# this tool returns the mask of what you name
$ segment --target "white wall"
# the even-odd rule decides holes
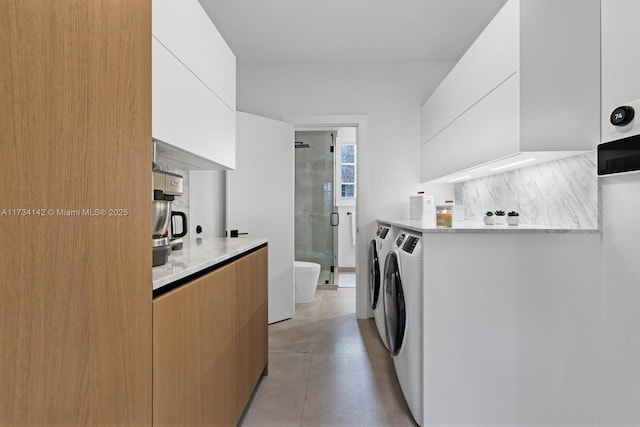
[[[188,175],[189,177],[189,207],[188,226],[190,238],[205,237],[225,237],[225,210],[226,212],[225,202],[226,184],[224,171],[206,170],[191,170]],[[201,227],[202,231],[200,234],[195,231],[197,226]]]
[[[361,254],[366,252],[368,242],[374,235],[376,218],[408,219],[408,197],[420,190],[437,194],[439,200],[453,196],[452,186],[430,188],[419,184],[420,160],[420,107],[451,68],[451,63],[374,63],[370,64],[302,64],[280,65],[239,65],[237,72],[237,106],[238,110],[276,119],[298,115],[367,115],[366,144],[358,140],[359,169],[358,176],[359,184],[366,180],[366,186],[359,185],[358,259],[367,259]],[[372,313],[363,301],[361,290],[366,288],[366,268],[358,270],[358,291],[357,317],[370,317]]]
[[[376,216],[403,218],[408,216],[408,196],[414,194],[423,187],[419,185],[419,155],[420,107],[452,67],[452,63],[432,63],[358,65],[340,64],[309,64],[258,66],[241,65],[238,69],[237,110],[281,120],[284,116],[301,115],[367,114],[368,147],[359,147],[359,155],[365,150],[369,153],[368,164],[359,165],[371,188],[375,188],[381,196],[371,203],[371,213]]]
[[[338,265],[339,269],[350,268],[355,268],[356,264],[356,253],[352,238],[352,218],[356,218],[356,211],[355,206],[338,206],[338,210],[340,221],[338,228]]]

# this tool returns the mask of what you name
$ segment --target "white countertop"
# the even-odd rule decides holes
[[[152,268],[153,290],[157,289],[213,266],[269,242],[267,238],[253,238],[245,236],[235,238],[212,238],[190,239],[185,241],[182,249],[172,251],[166,264]]]
[[[501,233],[516,233],[520,232],[535,233],[600,233],[601,230],[596,228],[572,228],[534,225],[528,224],[519,224],[518,226],[500,225],[486,225],[482,222],[470,221],[454,222],[452,228],[439,228],[434,225],[415,220],[394,220],[378,219],[378,222],[401,227],[411,230],[423,233]]]

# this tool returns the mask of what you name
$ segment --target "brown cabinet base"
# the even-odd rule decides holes
[[[233,426],[237,424],[261,375],[266,374],[268,363],[267,318],[267,247],[249,254],[226,266],[216,270],[155,299],[153,304],[154,326],[153,397],[153,426],[198,425]]]

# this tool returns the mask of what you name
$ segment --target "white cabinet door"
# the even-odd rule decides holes
[[[453,109],[453,80],[448,75],[433,93],[421,108],[421,144],[429,141],[450,124],[455,119],[456,115]]]
[[[231,109],[236,110],[236,58],[200,4],[197,0],[153,0],[152,17],[152,34],[187,67]]]
[[[235,229],[253,236],[267,237],[269,246],[268,274],[269,278],[268,311],[268,319],[269,323],[291,318],[294,311],[294,132],[291,124],[239,112],[237,116],[237,170],[227,172],[227,230]]]
[[[235,112],[226,105],[163,46],[156,39],[152,37],[152,136],[156,139],[231,169],[235,167]]]
[[[455,123],[445,129],[429,141],[422,145],[421,154],[421,178],[422,182],[438,178],[464,169],[509,155],[518,150],[519,132],[519,118],[518,101],[519,77],[517,73],[506,81],[457,119]]]
[[[452,110],[456,117],[463,113],[512,75],[518,71],[519,63],[519,1],[507,2],[456,65],[450,74],[453,84],[451,96]]]
[[[519,1],[511,1],[506,4],[476,40],[423,106],[421,110],[421,142],[425,143],[448,126],[480,100],[517,71],[519,66]]]

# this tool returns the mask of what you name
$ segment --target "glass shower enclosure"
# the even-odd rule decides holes
[[[336,284],[335,272],[337,267],[336,232],[339,219],[335,205],[334,181],[335,139],[336,131],[295,131],[295,259],[299,261],[305,261],[317,263],[321,265],[319,284]]]

